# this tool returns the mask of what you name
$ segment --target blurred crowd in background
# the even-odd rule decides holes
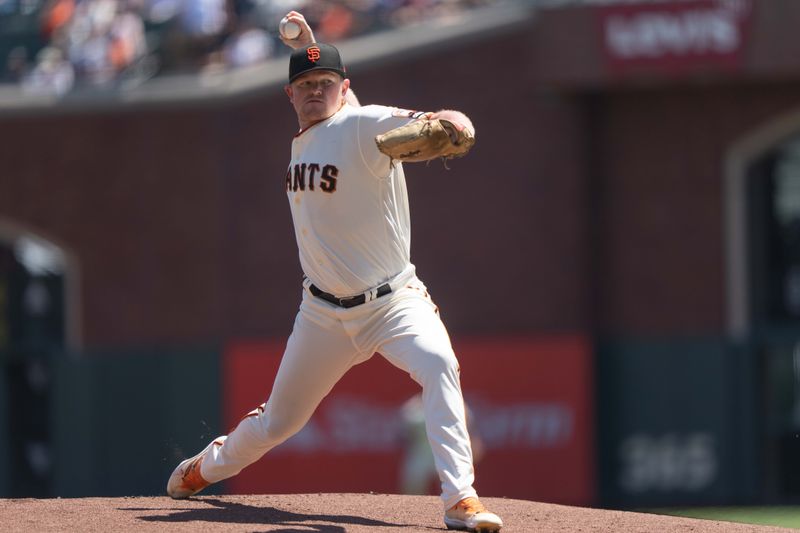
[[[251,66],[289,51],[277,37],[278,22],[289,10],[297,10],[305,15],[319,41],[336,42],[350,37],[413,24],[432,19],[457,16],[466,10],[494,3],[501,0],[0,0],[0,81],[7,84],[20,84],[27,92],[62,95],[77,87],[108,87],[139,83],[154,76],[173,73],[220,71]]]

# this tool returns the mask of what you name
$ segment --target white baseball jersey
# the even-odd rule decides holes
[[[286,176],[286,188],[290,203],[302,269],[311,282],[324,291],[343,297],[361,293],[382,283],[401,272],[410,265],[410,218],[404,173],[401,162],[391,163],[390,158],[378,151],[374,136],[407,123],[421,114],[410,111],[375,105],[356,107],[345,104],[336,114],[297,134],[292,143],[291,161]]]

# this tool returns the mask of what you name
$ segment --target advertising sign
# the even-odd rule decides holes
[[[679,73],[710,67],[734,69],[741,64],[752,16],[752,0],[693,0],[680,2],[637,4],[619,4],[596,8],[601,26],[602,47],[609,67],[613,72],[648,71]]]
[[[454,346],[460,362],[462,386],[470,415],[470,429],[476,454],[477,488],[480,494],[582,505],[594,503],[592,380],[589,343],[578,335],[553,338],[491,339],[455,339]],[[425,441],[417,395],[421,389],[411,378],[376,354],[371,360],[353,368],[336,386],[305,427],[294,436],[225,484],[228,491],[238,493],[377,492],[383,493],[422,492],[438,495],[436,475],[419,448]],[[224,365],[225,427],[233,428],[244,414],[266,400],[284,348],[282,342],[246,341],[231,344],[226,351]]]
[[[600,505],[612,507],[634,507],[729,504],[750,497],[754,486],[752,469],[756,437],[753,431],[752,409],[746,407],[755,405],[752,389],[746,385],[753,377],[741,360],[746,354],[735,351],[722,339],[654,339],[604,342],[598,345],[597,368],[599,388],[599,476],[602,498]]]

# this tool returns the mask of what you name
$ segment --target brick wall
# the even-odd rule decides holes
[[[540,83],[535,73],[538,63],[518,60],[549,44],[519,32],[352,69],[353,86],[363,103],[383,103],[428,110],[449,107],[465,110],[476,122],[478,145],[466,159],[453,161],[448,172],[439,162],[407,166],[412,216],[412,257],[454,333],[481,334],[594,330],[603,332],[652,333],[722,332],[724,327],[724,272],[722,215],[722,157],[727,146],[751,128],[800,104],[795,83],[751,84],[718,81],[648,88],[568,90]],[[300,297],[300,271],[283,180],[296,121],[284,94],[278,87],[234,102],[96,112],[3,116],[0,131],[0,216],[50,236],[76,253],[80,268],[83,338],[88,346],[126,343],[201,342],[246,337],[282,337],[289,332]]]

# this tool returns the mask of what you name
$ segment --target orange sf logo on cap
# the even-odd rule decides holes
[[[320,51],[319,47],[315,46],[314,46],[307,49],[307,55],[308,59],[312,62],[317,62],[320,58]]]

